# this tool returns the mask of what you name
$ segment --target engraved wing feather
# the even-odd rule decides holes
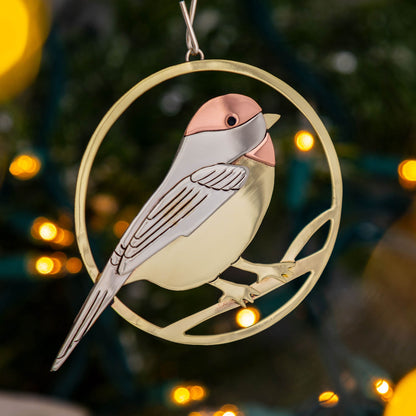
[[[52,368],[55,371],[60,367],[81,339],[108,305],[112,302],[115,295],[125,282],[133,270],[158,251],[180,236],[189,235],[244,185],[248,175],[248,169],[241,166],[219,164],[200,169],[180,181],[159,199],[157,193],[151,198],[156,202],[153,207],[143,208],[132,223],[113,253],[109,262],[88,296],[75,319],[72,327],[60,350]]]
[[[218,164],[200,169],[180,181],[158,201],[134,232],[128,230],[113,253],[110,261],[112,265],[116,267],[119,274],[125,274],[130,273],[144,261],[165,246],[179,237],[189,235],[245,184],[248,174],[248,169],[242,166],[223,164]]]

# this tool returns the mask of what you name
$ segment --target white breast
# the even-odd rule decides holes
[[[274,180],[274,168],[245,157],[241,157],[238,163],[249,168],[250,172],[248,179],[244,187],[240,190],[188,237],[180,237],[145,262],[133,272],[128,281],[147,280],[167,289],[172,290],[185,290],[200,286],[213,280],[239,258],[242,253],[254,237],[262,221],[269,204],[273,190]]]

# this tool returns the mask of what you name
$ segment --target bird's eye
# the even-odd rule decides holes
[[[237,117],[234,115],[230,115],[228,116],[227,116],[226,120],[226,124],[231,127],[236,125],[238,121]]]

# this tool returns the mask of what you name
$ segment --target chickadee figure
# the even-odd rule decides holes
[[[133,220],[115,249],[84,303],[52,367],[52,371],[58,370],[78,343],[113,299],[123,285],[137,280],[146,280],[169,290],[188,290],[207,283],[221,290],[223,294],[220,300],[231,299],[242,306],[247,302],[253,302],[252,296],[259,293],[252,287],[227,281],[218,276],[238,259],[256,234],[268,207],[274,187],[275,154],[271,139],[267,130],[279,119],[279,115],[263,114],[260,106],[251,98],[238,94],[228,94],[211,99],[202,106],[190,121],[169,172],[161,184]]]

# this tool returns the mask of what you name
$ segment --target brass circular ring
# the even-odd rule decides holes
[[[275,90],[291,102],[308,120],[315,131],[323,147],[329,167],[331,180],[332,196],[331,210],[334,212],[330,219],[330,229],[325,245],[327,252],[321,263],[316,267],[293,297],[274,312],[250,327],[222,334],[206,335],[191,335],[175,330],[159,327],[145,320],[130,309],[115,296],[112,307],[119,315],[138,328],[159,337],[172,341],[186,344],[205,345],[222,344],[251,336],[269,327],[284,317],[300,304],[311,290],[319,278],[331,254],[339,227],[342,201],[342,181],[340,167],[334,146],[324,125],[314,110],[306,100],[291,87],[276,77],[265,71],[253,66],[243,63],[225,60],[201,60],[188,62],[166,68],[142,80],[121,97],[111,108],[101,121],[91,138],[82,159],[77,180],[75,200],[75,228],[77,240],[82,259],[91,278],[95,281],[99,273],[92,254],[88,239],[85,217],[86,197],[89,177],[93,162],[100,146],[106,135],[115,122],[136,99],[154,87],[170,79],[190,73],[212,71],[231,73],[242,75],[259,81]],[[294,252],[293,242],[286,253]]]

